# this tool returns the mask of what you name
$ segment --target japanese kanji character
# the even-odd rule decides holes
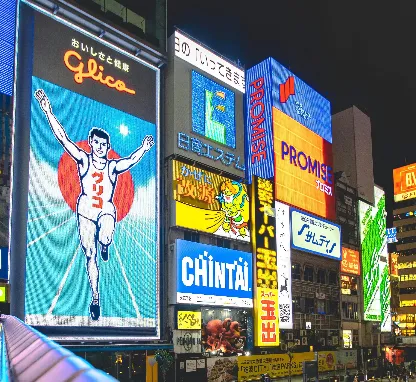
[[[276,301],[263,299],[261,301],[261,310],[266,314],[261,316],[261,319],[264,320],[276,320],[275,311],[276,311],[275,302]]]
[[[123,62],[122,65],[122,70],[126,72],[129,72],[129,64]]]
[[[177,191],[178,195],[180,195],[185,196],[183,197],[189,196],[196,200],[197,196],[197,189],[195,184],[194,184],[189,180],[187,180],[183,178],[181,181],[177,183]]]
[[[212,203],[215,198],[215,191],[213,187],[209,186],[206,184],[203,184],[199,185],[199,196],[198,198],[199,200],[207,202],[208,204],[212,204]]]
[[[117,68],[121,69],[122,65],[121,67],[121,61],[117,59],[115,59],[114,62],[114,66]]]
[[[202,143],[199,139],[195,138],[191,138],[191,151],[195,152],[198,155],[202,155]]]
[[[276,340],[276,327],[275,323],[267,322],[263,322],[262,325],[262,341],[265,342],[275,342]]]
[[[180,132],[178,134],[178,146],[179,148],[184,150],[187,151],[190,149],[190,138],[187,134]]]
[[[112,56],[108,56],[106,61],[107,61],[108,64],[112,65],[113,63],[113,59],[110,57]]]
[[[77,49],[79,48],[79,41],[75,39],[72,39],[71,45],[73,45],[71,46]]]
[[[276,270],[277,269],[276,262],[276,252],[274,251],[261,248],[258,248],[256,258],[260,261],[256,262],[258,267],[272,270]]]
[[[103,61],[105,60],[105,54],[103,52],[99,52],[98,55],[99,59]]]

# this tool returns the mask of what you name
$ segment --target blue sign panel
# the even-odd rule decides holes
[[[330,102],[305,83],[286,68],[270,57],[269,60],[272,72],[273,90],[273,106],[280,110],[332,144],[332,134],[331,117]]]
[[[232,306],[239,307],[252,307],[252,257],[250,253],[177,239],[176,241],[177,291],[177,303]]]
[[[253,175],[266,179],[274,177],[274,160],[273,137],[272,110],[272,83],[270,62],[266,60],[250,69],[246,73],[246,124],[245,128],[246,150],[246,178],[250,184]]]
[[[13,91],[14,65],[15,26],[16,16],[16,0],[1,0],[0,3],[0,77],[0,92],[5,94],[11,96]]]
[[[0,279],[8,280],[8,270],[9,266],[8,261],[8,248],[0,248]]]
[[[391,228],[387,228],[386,230],[387,236],[387,243],[394,243],[398,241],[397,238],[397,228],[395,227]]]
[[[223,144],[232,148],[236,148],[235,97],[233,92],[197,72],[192,71],[192,127],[193,131],[219,143]]]

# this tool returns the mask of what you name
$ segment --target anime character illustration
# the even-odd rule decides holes
[[[236,181],[226,180],[220,186],[221,193],[216,197],[220,203],[221,209],[225,213],[222,227],[225,232],[232,232],[234,235],[244,237],[248,236],[248,219],[249,213],[248,196],[242,184]]]
[[[92,295],[89,307],[90,318],[95,321],[99,319],[101,314],[99,279],[100,277],[97,255],[99,249],[103,262],[107,262],[109,258],[109,249],[113,240],[117,219],[117,210],[113,199],[119,175],[126,172],[139,163],[142,158],[155,145],[152,135],[146,135],[140,146],[128,156],[116,159],[109,159],[108,155],[110,148],[110,136],[105,130],[95,127],[89,131],[88,142],[91,152],[87,152],[76,145],[68,136],[64,128],[53,113],[51,104],[44,90],[37,89],[34,95],[47,119],[54,136],[77,165],[80,188],[80,192],[76,205],[76,212],[79,238],[86,262],[85,266]]]

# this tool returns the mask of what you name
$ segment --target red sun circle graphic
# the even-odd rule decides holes
[[[75,212],[78,198],[81,192],[80,181],[76,162],[65,152],[61,157],[58,164],[58,182],[63,198],[71,209]],[[118,176],[115,190],[113,200],[117,213],[117,221],[121,221],[129,212],[133,203],[134,193],[134,186],[132,177],[129,171]],[[85,151],[90,154],[91,150],[87,140],[76,142],[77,146]],[[121,157],[111,149],[108,154],[108,159],[118,159]]]

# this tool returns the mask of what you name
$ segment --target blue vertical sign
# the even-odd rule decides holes
[[[2,248],[0,248],[0,279],[8,280],[8,270],[9,266],[8,261],[8,248],[4,247]]]
[[[0,77],[0,92],[5,94],[11,96],[13,92],[14,64],[15,27],[16,19],[16,5],[17,1],[13,0],[1,0],[0,3]]]

